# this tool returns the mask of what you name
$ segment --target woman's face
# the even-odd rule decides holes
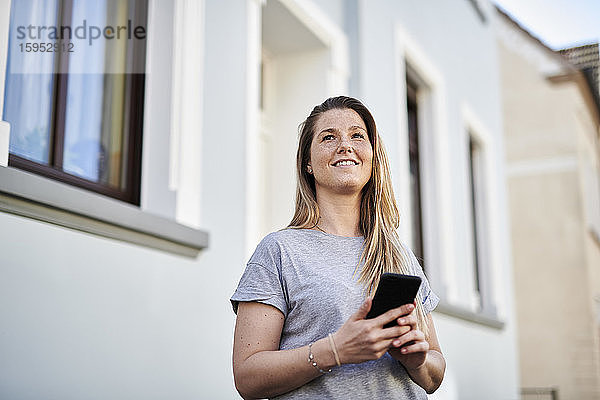
[[[343,194],[359,193],[369,180],[371,176],[373,152],[365,124],[357,112],[351,109],[332,109],[323,113],[316,122],[310,152],[309,168],[312,168],[317,192],[329,192]]]

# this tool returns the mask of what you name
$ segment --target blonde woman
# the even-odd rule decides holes
[[[413,254],[398,238],[399,216],[392,189],[388,161],[371,113],[359,100],[343,96],[328,99],[315,108],[301,126],[297,160],[298,181],[295,214],[289,226],[264,238],[249,261],[238,287],[231,300],[237,316],[233,350],[233,368],[236,388],[244,398],[321,399],[424,399],[439,387],[446,369],[430,313],[438,302]],[[371,297],[383,272],[394,272],[421,276],[423,282],[415,303],[391,310],[374,319],[365,319],[371,305]],[[395,320],[396,326],[384,328],[386,324]]]

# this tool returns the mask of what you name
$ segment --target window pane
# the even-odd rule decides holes
[[[481,194],[482,187],[478,179],[480,171],[478,171],[478,168],[480,160],[480,152],[479,147],[470,135],[469,140],[469,171],[471,200],[473,247],[473,251],[475,288],[481,299],[480,259],[480,255],[479,253],[481,244],[479,240],[479,226],[481,223],[478,218],[479,213],[479,198]]]
[[[54,43],[45,37],[41,40],[37,27],[55,26],[57,17],[57,0],[19,0],[12,1],[10,21],[8,58],[3,116],[11,125],[11,132],[9,149],[10,153],[44,164],[49,162],[53,100],[55,52],[39,52],[39,43]],[[38,51],[33,52],[31,47],[34,43]],[[27,30],[31,25],[34,29]]]
[[[126,151],[125,145],[127,141],[125,125],[126,121],[126,92],[128,52],[133,44],[124,28],[120,33],[122,38],[107,40],[104,36],[94,40],[73,38],[74,52],[69,54],[69,72],[67,88],[67,107],[65,131],[63,171],[119,189],[125,189]],[[129,14],[129,1],[103,0],[74,1],[72,12],[72,26],[82,25],[85,19],[87,27],[98,27],[103,31],[108,27],[128,27],[128,21],[133,19]]]
[[[416,101],[416,97],[417,89],[407,81],[407,107],[408,125],[409,147],[410,184],[412,229],[412,237],[413,251],[425,270],[425,266],[423,240],[422,212],[420,163],[419,146],[418,107]]]
[[[101,172],[105,169],[104,164],[106,150],[102,146],[100,139],[100,134],[102,126],[102,118],[100,105],[102,101],[103,75],[83,74],[70,74],[68,78],[68,87],[63,166],[64,171],[96,182],[100,181]]]

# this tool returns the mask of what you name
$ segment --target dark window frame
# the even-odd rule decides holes
[[[481,172],[477,170],[476,157],[480,150],[480,145],[470,132],[468,135],[469,143],[469,188],[470,192],[471,228],[473,237],[472,241],[473,247],[473,269],[475,284],[475,289],[479,297],[480,302],[479,306],[483,309],[483,297],[482,272],[481,270],[482,266],[481,253],[480,249],[482,244],[480,239],[481,231],[481,222],[477,216],[481,211],[479,205],[479,193],[481,189],[479,180],[477,178],[477,174]]]
[[[480,5],[478,1],[479,0],[469,0],[469,2],[473,8],[482,23],[485,24],[487,23],[487,18]]]
[[[407,89],[407,110],[408,130],[409,164],[409,171],[411,179],[411,208],[413,244],[413,251],[420,262],[424,270],[425,268],[425,258],[424,249],[423,226],[422,191],[421,178],[421,174],[419,148],[419,140],[418,105],[417,98],[418,86],[412,80],[407,77],[406,83]]]
[[[139,206],[140,202],[142,145],[145,86],[145,73],[132,73],[126,74],[125,108],[127,119],[126,127],[127,139],[123,146],[126,153],[125,166],[126,170],[124,190],[121,190],[62,171],[64,145],[65,123],[67,105],[68,59],[68,53],[57,52],[55,60],[55,71],[66,71],[66,73],[53,73],[53,93],[50,129],[50,147],[48,164],[42,164],[14,154],[9,153],[9,166],[43,176]],[[145,40],[132,45],[132,71],[145,71],[146,48]],[[135,12],[133,18],[134,26],[147,26],[148,0],[133,0]],[[73,0],[59,0],[58,21],[63,25],[70,25],[72,12]]]

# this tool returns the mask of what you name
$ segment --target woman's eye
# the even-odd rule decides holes
[[[359,132],[352,134],[353,139],[354,138],[359,138],[364,139],[365,137],[365,135],[363,133]]]
[[[330,140],[334,138],[334,135],[330,134],[326,135],[322,138],[323,141]]]

